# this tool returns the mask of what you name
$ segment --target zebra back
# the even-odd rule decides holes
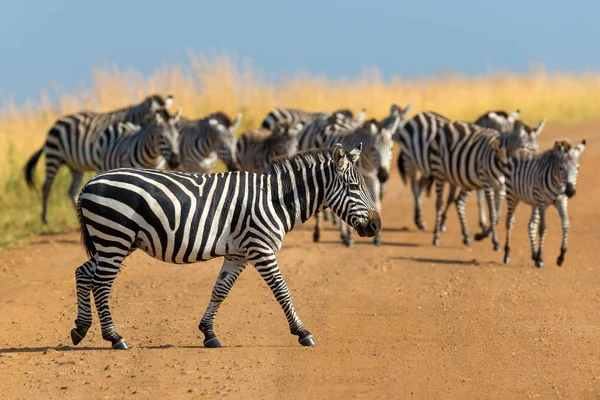
[[[520,114],[520,109],[518,109],[513,112],[509,114],[505,111],[499,110],[493,111],[489,111],[477,118],[474,123],[479,126],[486,128],[494,129],[502,133],[509,132],[513,131],[515,122],[519,120]]]

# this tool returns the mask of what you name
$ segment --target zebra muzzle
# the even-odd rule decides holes
[[[565,191],[566,196],[569,198],[573,197],[576,193],[576,190],[572,184],[568,183],[567,183]]]
[[[368,219],[365,224],[357,225],[356,229],[360,237],[372,237],[378,234],[381,230],[381,221],[380,214],[376,211],[373,210],[369,211],[369,215]]]
[[[379,167],[381,168],[378,168],[377,176],[380,183],[386,183],[389,178],[389,173],[385,168]]]
[[[181,161],[180,156],[179,154],[171,154],[171,156],[168,161],[168,164],[170,168],[176,168],[179,166]]]

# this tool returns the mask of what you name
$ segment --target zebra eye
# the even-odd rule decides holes
[[[348,185],[351,191],[352,190],[358,191],[360,189],[360,185],[357,183],[349,183],[349,185]]]

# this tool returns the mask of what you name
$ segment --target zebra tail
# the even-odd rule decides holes
[[[407,178],[405,164],[405,158],[402,151],[401,151],[398,157],[398,167],[401,177],[402,180],[405,185],[407,184]]]
[[[25,166],[25,176],[27,184],[29,188],[33,188],[34,184],[34,178],[33,173],[39,159],[43,152],[44,148],[42,146],[42,148],[32,155],[30,159],[27,162]]]
[[[81,208],[81,200],[82,198],[80,193],[77,204],[77,212],[79,221],[81,236],[81,241],[86,251],[87,255],[91,258],[93,258],[97,251],[85,224]]]

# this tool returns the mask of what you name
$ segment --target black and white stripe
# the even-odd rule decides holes
[[[296,137],[297,133],[302,127],[301,123],[294,127],[290,127],[287,122],[277,123],[273,131],[269,131],[263,128],[260,128],[247,131],[238,139],[236,147],[236,157],[241,171],[256,172],[260,173],[264,172],[275,157],[286,156],[291,156],[297,152],[298,144]]]
[[[339,114],[339,117],[348,120],[354,119],[354,116],[351,110],[347,109],[340,109],[330,114],[325,112],[313,112],[290,108],[284,108],[276,107],[270,111],[264,119],[261,125],[261,128],[271,131],[274,129],[277,124],[286,122],[291,126],[296,126],[300,124],[307,126],[317,119],[326,119],[333,115]],[[356,119],[360,124],[364,119],[364,109],[357,117]]]
[[[520,109],[518,109],[513,112],[509,114],[505,111],[501,110],[492,111],[488,111],[476,119],[474,123],[479,126],[496,130],[501,133],[510,132],[514,130],[515,122],[519,120],[520,116]]]
[[[178,170],[186,172],[197,172],[208,173],[214,170],[217,159],[223,160],[229,171],[238,170],[235,154],[236,148],[236,140],[235,132],[241,124],[242,114],[238,114],[233,123],[227,115],[221,112],[215,112],[200,120],[190,120],[182,117],[176,126],[180,133],[180,145],[181,163]]]
[[[553,204],[557,208],[562,224],[562,241],[560,253],[556,261],[559,266],[563,264],[567,246],[569,226],[567,207],[568,199],[575,195],[579,166],[579,157],[585,149],[586,143],[585,139],[578,146],[572,147],[568,141],[556,141],[552,149],[539,154],[530,151],[522,150],[515,153],[509,158],[506,169],[507,229],[504,262],[510,263],[511,232],[515,221],[514,214],[519,201],[532,207],[532,212],[529,224],[529,230],[532,258],[538,268],[543,267],[543,247],[546,231],[546,209]],[[539,234],[539,248],[536,250],[536,234]]]
[[[239,172],[204,174],[138,169],[119,169],[100,174],[87,183],[80,194],[78,206],[82,237],[90,259],[76,270],[78,309],[76,328],[71,331],[72,342],[77,345],[85,336],[92,322],[90,292],[94,297],[104,339],[110,341],[115,349],[127,349],[127,345],[114,326],[108,303],[112,285],[124,259],[138,248],[157,259],[172,263],[191,263],[223,256],[225,258],[206,311],[198,327],[205,336],[204,344],[208,347],[221,347],[213,329],[214,318],[220,305],[248,263],[254,266],[269,286],[286,315],[291,333],[298,336],[301,345],[315,345],[310,331],[305,329],[292,304],[290,291],[280,272],[275,254],[281,248],[283,238],[297,223],[304,222],[326,205],[363,236],[373,236],[381,230],[381,221],[361,175],[355,165],[360,157],[360,146],[348,152],[338,143],[331,149],[300,153],[290,158],[281,158],[274,161],[265,174]]]
[[[58,169],[64,164],[71,170],[72,182],[67,194],[75,206],[76,197],[83,178],[84,171],[95,171],[95,163],[93,157],[93,149],[98,136],[112,126],[119,122],[129,122],[140,126],[146,118],[161,110],[168,110],[174,98],[170,95],[166,97],[155,94],[145,98],[141,103],[124,108],[104,113],[85,111],[62,117],[55,122],[48,133],[44,146],[31,156],[25,167],[26,182],[32,188],[34,184],[34,169],[41,155],[45,153],[46,175],[43,187],[42,212],[41,218],[43,222],[47,223],[47,207],[49,194]]]
[[[95,148],[96,171],[100,173],[114,169],[127,167],[136,168],[163,168],[167,166],[172,169],[177,168],[180,162],[179,147],[179,133],[176,127],[182,111],[178,110],[176,114],[172,116],[165,112],[156,113],[150,122],[141,127],[128,123],[118,123],[105,131],[97,140]]]

